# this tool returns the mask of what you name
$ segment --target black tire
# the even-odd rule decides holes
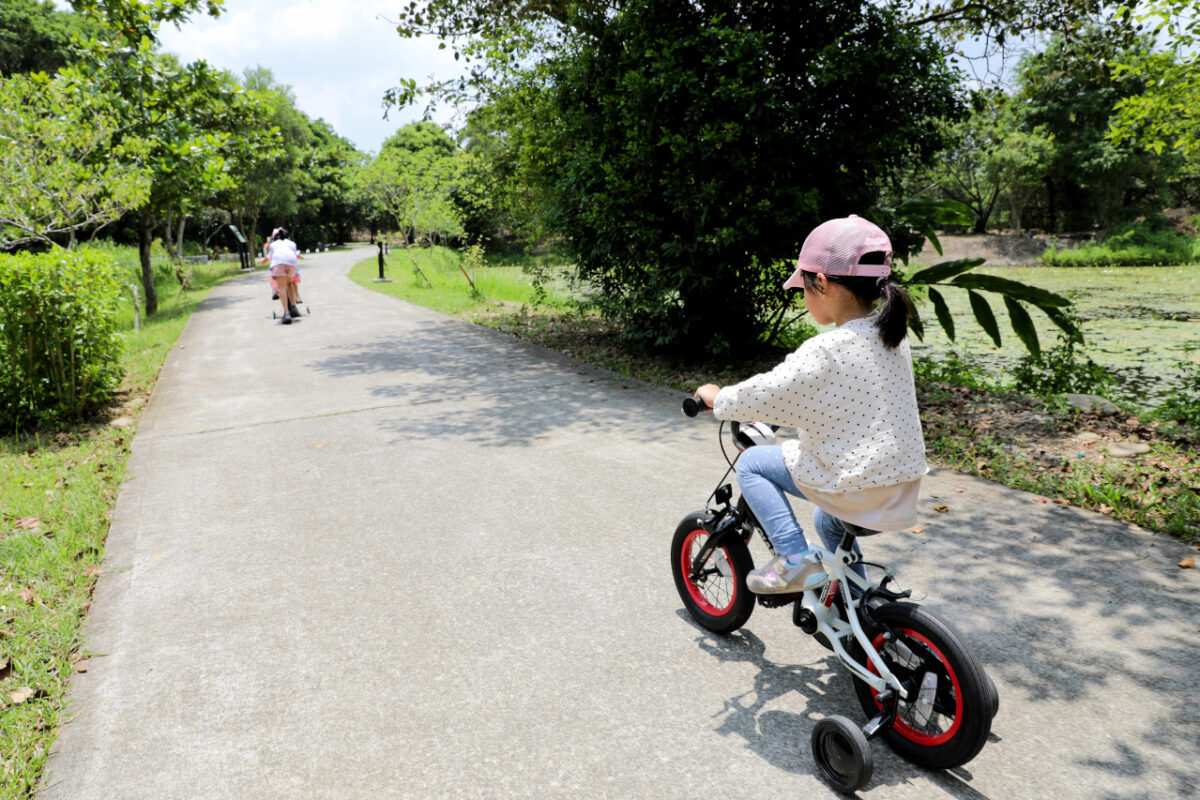
[[[873,772],[873,757],[866,737],[862,730],[846,717],[832,716],[818,721],[813,730],[811,744],[813,756],[823,779],[834,788],[843,793],[853,793],[867,784]]]
[[[883,627],[872,635],[872,641],[892,671],[906,687],[910,699],[899,703],[895,724],[881,734],[895,752],[915,764],[933,769],[949,769],[966,763],[977,755],[987,740],[998,699],[981,665],[952,626],[932,613],[912,603],[896,602],[877,607],[871,614],[875,621],[893,633],[895,640],[885,641]],[[875,716],[881,707],[871,686],[855,678],[855,689],[862,708],[869,718]],[[932,707],[925,719],[917,702],[923,681],[937,681]],[[865,655],[857,644],[849,651],[855,659],[865,662]],[[899,641],[913,653],[911,657],[899,651]]]
[[[998,691],[993,680],[985,673],[986,680],[988,691],[988,706],[990,710],[990,716],[994,720],[999,708],[999,698]]]
[[[676,528],[671,547],[671,562],[676,587],[680,597],[692,618],[705,629],[720,634],[732,633],[746,623],[755,608],[755,598],[746,585],[746,578],[754,563],[745,542],[736,536],[727,537],[722,545],[711,554],[702,574],[696,582],[689,579],[692,568],[692,560],[710,534],[702,525],[704,512],[694,512],[686,517]]]

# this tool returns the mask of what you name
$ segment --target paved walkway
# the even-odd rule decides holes
[[[669,540],[680,517],[701,506],[723,468],[712,420],[687,420],[678,413],[679,397],[362,289],[343,276],[364,250],[306,260],[303,287],[314,313],[288,328],[274,322],[262,272],[224,283],[198,308],[170,358],[137,432],[86,634],[91,668],[73,682],[70,722],[53,750],[39,799],[356,798],[552,798],[837,797],[817,779],[807,743],[815,719],[834,713],[857,715],[849,678],[824,649],[792,627],[789,613],[759,608],[741,633],[721,639],[690,625],[675,592],[668,563]],[[967,767],[943,774],[916,769],[876,743],[875,780],[859,796],[884,800],[1077,800],[1193,797],[1200,758],[1200,573],[1175,567],[1192,549],[1087,512],[1034,502],[1030,495],[940,470],[925,482],[922,533],[874,537],[869,555],[892,564],[924,603],[954,620],[985,661],[1002,695],[992,741]]]

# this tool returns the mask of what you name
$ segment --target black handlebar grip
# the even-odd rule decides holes
[[[711,411],[711,407],[698,398],[694,397],[688,397],[683,400],[682,406],[682,410],[685,415],[689,417],[694,417],[703,412]]]

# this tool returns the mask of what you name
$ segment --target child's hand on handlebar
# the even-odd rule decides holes
[[[697,388],[695,392],[695,397],[700,400],[706,405],[711,408],[714,404],[717,395],[720,391],[720,387],[714,384],[706,384]]]

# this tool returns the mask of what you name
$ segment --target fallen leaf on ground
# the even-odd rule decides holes
[[[1047,503],[1049,502],[1047,498],[1043,497],[1037,497],[1033,498],[1034,502],[1041,503]]]
[[[1098,509],[1099,513],[1106,514],[1113,512],[1113,508],[1105,504],[1101,504]]]
[[[16,519],[15,525],[17,529],[29,529],[37,527],[41,524],[40,519],[35,517],[27,517],[23,518]]]
[[[33,605],[38,599],[36,594],[30,589],[27,587],[22,589],[21,594],[22,601],[27,605]]]
[[[1179,567],[1187,569],[1194,568],[1195,566],[1195,559],[1192,557],[1187,557],[1180,561],[1178,564]]]
[[[21,687],[8,693],[12,703],[18,705],[25,702],[34,696],[35,692],[31,687]]]
[[[1068,500],[1061,498],[1057,498],[1052,501],[1057,505],[1066,507],[1070,505],[1070,502]]]
[[[964,493],[965,491],[966,490],[960,487],[956,487],[952,490],[957,493]]]
[[[923,533],[923,528],[920,526],[913,526],[908,529],[908,531],[917,534]]]
[[[949,507],[945,505],[940,504],[934,506],[934,510],[940,513],[945,513],[949,511]]]

